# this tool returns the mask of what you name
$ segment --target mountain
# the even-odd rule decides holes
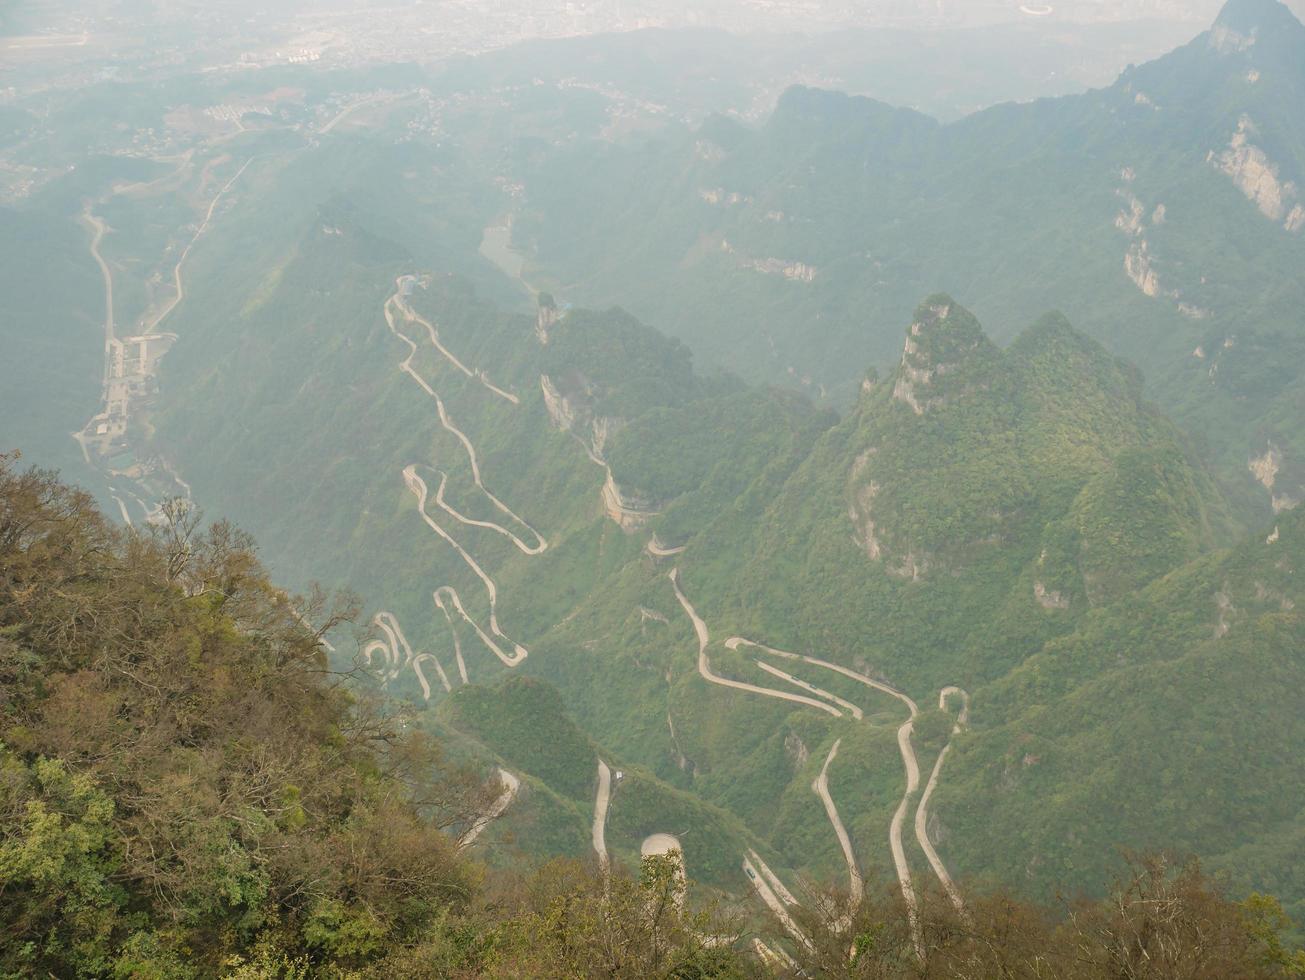
[[[169,836],[249,770],[258,798],[203,838],[182,902],[212,958],[253,947],[399,975],[433,946],[475,975],[498,949],[522,976],[536,945],[574,976],[566,945],[540,940],[565,907],[591,936],[610,936],[607,907],[650,908],[630,870],[649,852],[679,850],[692,910],[722,905],[740,934],[788,932],[788,956],[846,955],[853,920],[892,976],[916,971],[923,929],[981,975],[1003,971],[955,937],[1042,919],[1004,895],[1210,894],[1191,871],[1132,870],[1118,848],[1182,850],[1206,861],[1250,919],[1278,914],[1252,894],[1270,888],[1304,913],[1299,800],[1301,628],[1302,268],[1302,27],[1276,3],[1247,0],[1187,46],[1093,93],[989,110],[945,125],[916,111],[807,87],[791,88],[764,126],[716,115],[691,129],[660,111],[568,80],[429,90],[424,67],[274,75],[53,97],[45,124],[97,148],[71,165],[58,145],[0,236],[8,255],[5,332],[25,357],[1,370],[24,404],[2,435],[70,458],[135,534],[96,519],[72,555],[94,563],[86,596],[43,587],[43,631],[24,635],[28,582],[0,595],[0,641],[26,707],[0,699],[13,824],[41,794],[42,757],[58,757],[134,820],[140,787],[170,790],[168,854],[192,852]],[[482,856],[491,897],[434,923],[425,886],[367,920],[367,894],[328,889],[316,912],[249,847],[314,848],[346,826],[350,847],[373,830],[369,791],[395,802],[413,770],[451,776],[478,804],[445,824]],[[137,558],[124,630],[166,619],[159,643],[88,640],[79,616]],[[199,506],[249,529],[293,601],[256,573],[250,543],[224,523],[195,548],[168,538]],[[450,848],[397,802],[376,846],[400,855]],[[136,782],[111,784],[66,718],[84,716]],[[107,889],[94,899],[153,916],[153,893]],[[315,600],[314,582],[352,597],[353,626]],[[1289,962],[1267,925],[1252,944],[1266,970]],[[675,868],[654,861],[660,906],[679,908]],[[716,922],[676,934],[709,960]],[[143,775],[128,748],[142,730],[158,742]],[[111,98],[128,101],[136,129],[113,135]],[[439,760],[363,747],[439,744]],[[302,827],[279,826],[294,799],[313,803]],[[115,882],[116,843],[88,862]],[[277,649],[302,653],[302,674],[278,671]],[[176,579],[197,548],[225,556]],[[858,919],[827,900],[830,890],[860,901]],[[68,544],[54,530],[23,562]],[[24,875],[43,867],[24,844]],[[210,135],[186,144],[182,122]]]
[[[1195,865],[1140,858],[1100,902],[1080,903],[1073,918],[1056,924],[1042,907],[1001,895],[924,892],[914,900],[875,888],[846,913],[833,893],[802,909],[754,849],[744,859],[751,881],[773,881],[794,912],[763,885],[792,938],[790,954],[770,924],[753,932],[737,914],[724,914],[685,879],[682,852],[644,854],[636,876],[619,864],[555,859],[534,868],[488,869],[476,859],[509,813],[565,808],[562,795],[502,768],[482,784],[459,757],[468,739],[459,732],[434,742],[330,671],[322,634],[349,617],[348,604],[286,594],[265,578],[248,537],[223,521],[203,528],[191,509],[172,507],[155,533],[133,533],[111,524],[85,493],[0,455],[0,731],[0,863],[5,891],[0,969],[9,975],[224,977],[717,977],[825,975],[847,971],[849,937],[856,937],[855,971],[868,961],[879,977],[964,976],[1034,963],[1059,975],[1105,980],[1121,968],[1168,969],[1198,961],[1211,975],[1269,979],[1297,974],[1305,954],[1289,948],[1281,905],[1266,895],[1232,902]],[[469,686],[442,707],[455,723],[488,732],[517,766],[532,756],[562,775],[567,757],[594,762],[591,746],[543,684],[514,677],[495,690]],[[622,802],[609,827],[616,838],[639,828],[640,804],[656,803],[687,835],[704,829],[702,806],[683,793],[658,801],[647,779],[599,764],[598,813],[614,787]],[[529,713],[503,725],[497,706]],[[304,625],[305,614],[324,617],[322,633]]]
[[[1182,672],[1204,637],[1226,627],[1219,649],[1251,641],[1257,581],[1295,629],[1291,576],[1264,570],[1225,587],[1218,573],[1245,535],[1191,441],[1146,400],[1140,374],[1053,313],[1001,348],[954,298],[935,294],[914,310],[890,375],[864,374],[854,408],[841,419],[793,393],[695,372],[687,350],[621,312],[565,308],[543,295],[535,317],[501,312],[457,276],[424,275],[405,249],[385,245],[373,217],[350,209],[303,221],[273,284],[232,291],[185,315],[206,318],[171,374],[155,436],[206,502],[251,524],[286,568],[313,569],[362,593],[376,623],[365,642],[366,664],[388,692],[439,705],[420,724],[480,762],[520,774],[532,789],[500,824],[506,854],[590,853],[596,762],[625,774],[602,821],[610,854],[632,861],[645,838],[675,828],[698,828],[684,843],[690,874],[706,888],[747,893],[737,860],[753,848],[781,875],[846,876],[847,865],[812,783],[823,767],[860,867],[870,875],[891,865],[885,838],[904,788],[896,734],[906,714],[892,696],[865,691],[865,677],[922,706],[913,740],[923,773],[955,746],[924,826],[956,872],[1009,883],[1014,866],[1037,868],[1035,888],[1099,887],[1117,866],[1105,815],[1081,833],[1082,806],[1065,806],[1052,823],[1030,797],[1058,798],[1084,779],[1135,801],[1125,840],[1143,849],[1176,840],[1217,862],[1229,852],[1219,815],[1238,782],[1207,796],[1208,780],[1170,781],[1158,792],[1126,758],[1087,751],[1102,737],[1076,707],[1100,686],[1141,738],[1152,738],[1148,688],[1129,686],[1129,662],[1087,652],[1099,623],[1190,622],[1194,646],[1147,662],[1146,670]],[[1055,717],[1085,747],[1041,769],[1024,797],[1003,777],[1013,745],[1057,743],[1036,704],[1008,693],[1047,673],[1056,664],[1064,710]],[[1219,684],[1195,684],[1190,715],[1227,718],[1201,765],[1230,768],[1259,730],[1225,709]],[[1237,832],[1262,848],[1241,887],[1260,887],[1292,847],[1274,794]],[[1016,812],[1030,824],[1002,848],[972,827],[986,809]],[[774,696],[807,685],[857,707],[861,721]],[[284,418],[286,451],[226,437],[210,425],[265,432],[270,417]],[[956,697],[933,709],[940,689],[958,687],[970,697],[967,729],[949,738]],[[928,874],[915,843],[906,844],[906,873]],[[349,283],[355,306],[342,316],[338,284]],[[690,607],[709,631],[700,653]],[[1167,814],[1206,814],[1180,827]],[[1262,716],[1281,726],[1281,701]]]
[[[806,88],[792,88],[760,129],[717,117],[692,134],[619,144],[584,143],[561,150],[550,165],[520,176],[526,190],[516,226],[540,276],[577,301],[601,304],[618,300],[642,318],[692,342],[700,357],[755,378],[790,384],[840,404],[849,400],[864,363],[890,364],[897,331],[919,296],[942,287],[977,311],[1001,342],[1049,308],[1059,308],[1085,332],[1143,368],[1152,397],[1205,444],[1200,448],[1243,514],[1259,519],[1305,492],[1298,432],[1291,424],[1305,350],[1298,315],[1305,246],[1305,134],[1299,109],[1305,96],[1305,28],[1276,0],[1233,0],[1212,28],[1170,55],[1128,70],[1110,87],[1082,95],[999,106],[946,125],[870,100]],[[1246,462],[1268,454],[1277,473],[1267,485]]]

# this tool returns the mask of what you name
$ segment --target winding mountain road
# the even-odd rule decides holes
[[[692,622],[697,638],[699,649],[698,667],[700,675],[708,682],[813,707],[837,717],[842,717],[842,712],[836,707],[812,698],[771,688],[767,688],[723,677],[713,672],[706,652],[710,641],[709,633],[706,625],[682,591],[678,579],[678,567],[669,574],[676,597]]]
[[[858,867],[850,837],[840,817],[828,787],[828,772],[841,744],[841,738],[835,741],[816,780],[812,783],[812,789],[821,800],[838,839],[849,869],[849,890],[850,908],[855,909],[860,906],[863,896],[863,879]]]
[[[390,332],[407,346],[408,352],[398,367],[435,401],[440,425],[458,440],[465,452],[475,486],[506,519],[525,530],[533,540],[527,540],[500,523],[465,516],[444,499],[449,476],[436,469],[439,479],[433,498],[425,479],[417,472],[417,463],[403,468],[404,483],[415,498],[423,522],[452,547],[483,585],[489,602],[488,632],[467,612],[455,587],[442,585],[431,594],[434,602],[444,615],[452,633],[456,661],[462,682],[468,684],[468,673],[451,612],[455,611],[475,632],[485,646],[507,667],[517,667],[528,655],[528,650],[503,632],[497,621],[498,586],[481,565],[428,510],[429,501],[459,524],[490,530],[508,539],[523,554],[534,557],[549,548],[547,540],[484,485],[475,444],[452,420],[438,391],[412,365],[420,346],[401,329],[398,319],[423,326],[431,342],[451,364],[515,406],[519,399],[489,382],[483,371],[470,369],[441,343],[435,326],[411,309],[403,298],[415,277],[401,276],[396,279],[396,292],[386,300],[382,311]],[[425,692],[430,691],[415,659],[413,665]],[[432,657],[447,690],[449,684],[440,663]]]
[[[394,680],[404,668],[411,666],[421,686],[425,701],[430,699],[431,687],[421,668],[422,663],[428,661],[432,663],[446,692],[451,692],[452,688],[442,666],[434,655],[424,652],[414,654],[395,616],[387,611],[380,611],[373,618],[373,622],[385,635],[384,639],[375,639],[365,645],[362,654],[369,668],[377,651],[384,653],[388,670],[385,675],[386,680]]]
[[[961,912],[966,911],[963,898],[929,838],[927,829],[929,800],[938,783],[943,764],[952,746],[950,738],[939,754],[915,814],[915,831],[917,839],[932,868],[954,905]],[[968,722],[969,696],[962,688],[949,686],[941,690],[939,696],[939,709],[946,710],[949,696],[956,695],[961,699],[961,708],[952,731],[953,736],[963,731]]]
[[[592,841],[593,847],[598,856],[600,867],[605,876],[610,870],[610,860],[605,841],[605,823],[610,802],[611,786],[611,771],[605,762],[599,758],[597,765],[598,782],[592,830]]]
[[[402,471],[406,484],[417,500],[418,510],[424,522],[452,547],[483,583],[488,597],[490,610],[489,621],[491,636],[467,613],[456,590],[450,586],[442,586],[432,593],[436,606],[447,612],[446,599],[473,629],[488,648],[508,667],[515,667],[527,658],[528,650],[502,632],[497,620],[497,586],[476,561],[427,511],[428,488],[424,480],[415,473],[415,465],[410,465]],[[498,644],[500,640],[512,647],[512,652],[507,652]]]
[[[444,402],[432,385],[412,365],[419,345],[400,328],[396,315],[425,329],[430,342],[450,364],[500,398],[519,405],[517,397],[492,384],[483,371],[470,369],[441,343],[437,329],[403,301],[412,277],[399,277],[396,293],[385,303],[384,314],[390,331],[410,348],[399,367],[435,401],[441,425],[461,443],[467,455],[474,483],[504,517],[529,532],[530,542],[499,523],[464,516],[444,499],[448,476],[437,470],[439,482],[433,497],[414,463],[402,471],[424,522],[454,549],[483,584],[489,601],[488,633],[467,612],[456,589],[446,585],[432,595],[453,631],[455,654],[463,681],[468,678],[452,616],[454,609],[506,666],[515,667],[529,655],[527,649],[503,633],[497,622],[497,585],[477,561],[427,510],[429,500],[459,524],[487,529],[507,537],[522,554],[536,555],[547,549],[548,541],[484,486],[474,443],[451,420]],[[724,642],[731,651],[746,645],[775,658],[802,661],[840,674],[903,703],[909,715],[897,730],[897,741],[906,776],[906,788],[890,822],[889,841],[917,952],[922,951],[917,900],[901,834],[911,802],[920,787],[920,767],[911,738],[919,708],[909,696],[888,684],[841,665],[818,658],[786,652],[735,635]],[[798,694],[723,677],[713,671],[707,652],[710,642],[709,629],[681,588],[678,566],[668,573],[676,598],[692,623],[698,645],[698,672],[707,682],[811,707],[841,719],[845,711],[858,721],[865,716],[860,706],[759,659],[753,660],[760,669],[812,695]],[[863,898],[864,885],[850,837],[829,791],[828,775],[842,742],[835,741],[812,787],[824,807],[848,866],[850,903],[854,909]],[[799,943],[810,944],[784,907],[798,902],[753,850],[742,864],[760,897]],[[950,740],[939,754],[915,813],[915,833],[928,862],[954,903],[963,908],[958,891],[927,835],[928,805],[951,746]],[[604,871],[611,867],[604,834],[612,783],[610,768],[600,759],[592,833],[592,844]],[[417,663],[428,654],[413,655],[395,621],[387,643],[372,641],[366,654],[385,649],[393,671],[401,648],[430,695]],[[488,814],[474,825],[464,842],[468,842],[509,804],[517,791],[512,776],[501,770],[506,790]],[[627,511],[604,460],[590,449],[590,457],[608,472],[603,494],[610,513],[625,516]],[[642,842],[643,855],[679,851],[681,874],[683,870],[682,848],[672,835],[656,834]],[[949,696],[959,696],[963,701],[952,735],[963,731],[968,719],[968,694],[950,686],[940,693],[940,707],[946,707]],[[644,549],[655,558],[681,554],[685,548],[666,548],[654,535]],[[450,685],[437,659],[430,656],[447,691]]]
[[[409,353],[399,365],[399,370],[413,379],[435,402],[442,427],[456,438],[463,447],[469,461],[473,481],[477,487],[502,514],[526,529],[535,540],[534,544],[528,544],[515,534],[498,524],[471,520],[460,514],[442,501],[443,479],[437,504],[455,519],[465,524],[489,528],[509,538],[519,550],[528,555],[536,555],[547,549],[548,544],[542,535],[486,488],[481,475],[478,455],[474,445],[466,434],[452,420],[441,397],[431,384],[411,365],[419,349],[417,343],[400,330],[392,312],[392,307],[404,312],[407,308],[398,302],[398,292],[385,303],[384,313],[387,324],[392,334],[404,342],[409,347]]]
[[[519,405],[519,397],[493,384],[482,369],[472,369],[465,364],[451,351],[442,344],[437,328],[429,321],[416,312],[405,300],[405,290],[407,285],[417,280],[413,276],[401,276],[395,281],[398,290],[393,299],[397,307],[407,320],[418,324],[424,327],[433,346],[457,369],[469,378],[478,382],[492,393],[514,405]]]
[[[742,862],[742,868],[763,902],[795,940],[806,949],[813,949],[810,941],[793,919],[773,888],[771,882],[779,883],[777,879],[754,850],[750,850]],[[758,865],[765,869],[763,873],[758,871]]]
[[[896,872],[910,918],[913,937],[918,952],[922,951],[918,917],[918,904],[902,834],[912,798],[920,787],[920,768],[912,740],[914,722],[919,713],[918,705],[906,694],[889,685],[846,667],[814,657],[783,651],[735,635],[725,640],[725,646],[733,651],[745,646],[756,648],[776,657],[799,660],[834,671],[891,696],[902,702],[908,708],[909,718],[897,729],[897,740],[906,775],[906,788],[890,822],[889,841]],[[964,910],[962,897],[927,834],[929,800],[938,782],[942,767],[951,746],[950,739],[937,759],[915,814],[915,835],[935,874],[957,908]],[[939,706],[945,710],[949,696],[958,695],[963,703],[952,735],[962,731],[968,722],[968,694],[958,687],[947,686],[939,694]],[[841,825],[826,794],[820,794],[837,834]],[[856,875],[854,856],[844,847],[852,873]],[[815,686],[805,685],[808,690],[819,691]],[[840,845],[844,835],[839,832]]]
[[[520,779],[508,771],[500,767],[497,771],[504,789],[485,813],[476,819],[470,828],[458,841],[458,849],[465,848],[475,841],[489,824],[500,817],[512,803],[520,788]]]

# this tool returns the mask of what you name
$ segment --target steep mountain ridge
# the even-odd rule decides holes
[[[804,88],[791,89],[759,130],[718,119],[684,138],[568,148],[522,179],[527,191],[517,219],[521,244],[533,247],[536,270],[580,302],[616,303],[692,343],[700,357],[744,374],[801,388],[815,399],[850,402],[864,362],[887,366],[898,358],[897,330],[920,296],[942,286],[995,326],[1001,342],[1049,308],[1062,308],[1079,328],[1144,370],[1150,395],[1193,434],[1241,514],[1262,520],[1274,494],[1305,498],[1305,447],[1285,418],[1299,401],[1305,342],[1299,317],[1305,256],[1305,129],[1298,108],[1305,98],[1305,28],[1276,0],[1230,4],[1214,27],[1172,54],[1126,71],[1113,86],[1081,95],[994,107],[947,125],[870,100]],[[1280,482],[1266,494],[1246,463],[1268,444],[1278,447]]]
[[[1056,317],[1047,317],[1003,352],[986,339],[973,316],[948,297],[935,295],[920,306],[906,335],[902,365],[884,382],[867,381],[854,412],[820,438],[807,459],[765,504],[760,533],[745,545],[709,525],[689,546],[688,573],[700,562],[725,599],[720,614],[786,648],[819,648],[839,659],[863,656],[857,649],[870,637],[881,658],[905,671],[898,683],[930,687],[1006,670],[1018,663],[1018,653],[997,654],[990,623],[1012,604],[1054,633],[1059,607],[1084,610],[1230,539],[1235,528],[1210,477],[1191,461],[1182,436],[1142,400],[1137,374]]]
[[[841,421],[792,394],[694,374],[687,350],[623,314],[544,304],[538,317],[502,313],[454,275],[410,276],[412,259],[399,248],[380,251],[385,262],[361,262],[353,240],[377,234],[363,217],[309,226],[271,288],[262,279],[200,311],[217,328],[190,336],[223,352],[200,379],[220,426],[243,426],[266,390],[279,392],[276,410],[288,429],[329,417],[297,450],[273,455],[248,442],[219,454],[192,440],[170,443],[200,496],[216,507],[243,500],[278,563],[323,570],[366,594],[380,626],[404,635],[368,648],[371,674],[391,693],[440,706],[422,723],[464,745],[467,758],[514,773],[521,786],[494,833],[526,856],[571,849],[588,855],[596,758],[627,773],[604,819],[606,845],[616,857],[635,854],[644,836],[687,828],[692,874],[729,893],[747,892],[740,851],[759,848],[781,873],[846,874],[845,854],[813,783],[822,772],[861,868],[888,867],[883,834],[902,805],[899,703],[834,668],[776,659],[765,650],[796,651],[929,703],[941,687],[964,686],[981,706],[989,686],[1188,561],[1202,562],[1228,537],[1230,522],[1217,492],[1174,428],[1144,402],[1138,374],[1056,316],[1045,317],[1004,350],[987,338],[975,317],[947,295],[930,296],[909,321],[891,378],[866,377],[855,408]],[[303,261],[332,269],[332,282],[366,283],[345,331],[318,332],[338,314],[337,294],[304,279]],[[929,769],[946,743],[950,715],[930,710],[918,718],[917,765]],[[979,875],[989,871],[957,831],[941,846],[946,860]],[[944,777],[928,821],[946,829],[963,823]],[[1004,710],[971,722],[978,760],[994,752],[983,731],[1008,723]],[[489,492],[539,536],[514,546]],[[496,659],[481,648],[497,628],[529,655]],[[812,689],[856,707],[863,717],[811,709]],[[703,648],[678,596],[695,604],[710,635]],[[529,715],[549,716],[550,746],[532,743]],[[780,683],[808,687],[795,703],[761,693]],[[1157,806],[1203,806],[1177,786]],[[176,440],[183,415],[163,416],[159,439]],[[1109,869],[1108,854],[1075,880],[1092,885]],[[522,686],[521,673],[556,687],[559,698]],[[1234,728],[1212,750],[1221,760],[1240,743]],[[474,447],[481,483],[467,471],[467,449],[449,425]],[[417,511],[410,472],[426,483]],[[261,340],[246,352],[236,339],[248,331]],[[925,867],[912,843],[902,861]],[[1142,811],[1138,836],[1157,819]]]

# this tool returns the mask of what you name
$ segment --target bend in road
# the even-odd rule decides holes
[[[682,912],[685,902],[687,886],[687,868],[683,848],[678,838],[673,835],[665,833],[655,833],[645,838],[640,847],[641,859],[657,855],[671,855],[677,862],[676,874],[678,881],[676,902],[678,910]]]
[[[697,637],[699,649],[698,667],[700,675],[708,682],[813,707],[837,717],[842,717],[842,712],[831,705],[813,698],[726,678],[713,672],[706,652],[710,639],[706,625],[682,591],[678,579],[678,567],[669,574],[678,601],[692,622]]]
[[[424,327],[433,346],[457,369],[469,378],[478,382],[492,393],[514,405],[519,405],[519,397],[493,384],[482,369],[471,369],[466,365],[451,351],[442,344],[437,328],[428,320],[416,312],[404,298],[405,285],[416,278],[409,276],[401,276],[396,281],[397,292],[394,297],[396,306],[406,319]]]
[[[812,789],[821,800],[838,839],[848,867],[850,909],[854,910],[860,906],[863,896],[863,880],[857,865],[850,837],[840,817],[828,787],[828,772],[841,744],[841,737],[833,745],[816,780],[812,783]]]
[[[486,812],[476,819],[472,825],[458,842],[458,849],[462,849],[473,843],[490,823],[502,815],[514,800],[520,788],[520,779],[502,767],[497,770],[503,790]]]
[[[431,687],[421,667],[423,660],[432,663],[446,692],[451,692],[451,686],[442,666],[434,655],[424,652],[414,653],[405,636],[396,617],[390,612],[382,610],[375,614],[372,621],[384,633],[384,638],[371,640],[363,647],[362,654],[368,667],[372,666],[375,654],[379,652],[384,655],[387,669],[381,673],[386,682],[397,677],[401,671],[411,666],[419,682],[425,701],[430,699]]]
[[[597,765],[598,781],[592,830],[592,843],[599,860],[601,870],[605,875],[609,872],[610,862],[605,840],[605,823],[610,802],[611,782],[611,771],[605,762],[599,758]]]
[[[806,949],[812,949],[810,941],[801,930],[789,914],[784,904],[777,896],[768,881],[773,875],[762,875],[754,864],[754,859],[759,863],[764,864],[755,851],[749,851],[748,856],[743,859],[742,868],[763,902],[795,940]]]
[[[851,713],[856,720],[862,720],[863,712],[860,707],[834,694],[809,683],[757,659],[753,662],[763,670],[793,685],[834,703]]]
[[[929,838],[927,829],[929,801],[936,786],[945,760],[952,746],[950,738],[938,756],[915,814],[915,832],[917,839],[931,866],[955,907],[963,913],[965,909],[963,898]],[[942,689],[939,696],[939,708],[945,711],[949,695],[957,695],[961,698],[962,706],[952,731],[952,737],[961,732],[968,723],[969,695],[964,690],[954,686],[949,686]]]
[[[681,546],[673,548],[667,548],[661,544],[656,534],[654,534],[646,546],[646,549],[649,554],[656,557],[668,557],[677,555],[682,553],[686,550],[686,546]]]

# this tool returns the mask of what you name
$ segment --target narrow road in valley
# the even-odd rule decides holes
[[[135,392],[123,375],[124,344],[116,335],[112,270],[102,254],[101,245],[108,228],[102,219],[92,213],[89,204],[81,216],[93,232],[90,251],[101,273],[104,284],[104,362],[100,411],[74,435],[88,465],[107,475],[109,468],[101,461],[93,460],[87,446],[87,433],[97,434],[99,430],[122,424],[132,417],[130,400]],[[217,206],[253,160],[251,156],[218,191],[209,204],[203,219],[182,251],[173,269],[174,295],[142,329],[141,337],[156,336],[159,324],[185,299],[183,267],[192,249],[209,228]],[[145,354],[146,342],[141,340],[140,374],[152,376],[161,355],[156,354],[150,364]],[[162,467],[189,499],[190,489],[163,460]],[[152,508],[142,502],[146,522],[152,521],[159,507]],[[124,519],[130,524],[123,503],[119,500]],[[119,186],[109,196],[128,188]],[[187,166],[188,157],[183,157],[182,167]],[[102,446],[97,449],[97,458],[104,450]],[[117,436],[121,437],[122,429],[117,429]],[[175,339],[174,333],[165,336]]]
[[[842,712],[832,705],[804,696],[726,678],[713,672],[706,652],[710,641],[707,627],[680,588],[677,569],[672,570],[669,576],[678,600],[692,622],[697,638],[699,650],[698,667],[700,675],[708,682],[813,707],[837,717],[842,717]]]
[[[599,758],[597,765],[598,781],[592,829],[592,843],[599,860],[601,870],[604,874],[608,873],[610,865],[609,857],[605,841],[605,823],[610,802],[611,784],[611,771],[605,762]]]
[[[685,545],[673,548],[667,548],[663,546],[656,535],[653,536],[645,547],[649,554],[658,557],[668,557],[682,554],[686,549]]]
[[[763,902],[795,940],[806,949],[812,949],[810,941],[797,925],[767,879],[779,880],[768,872],[764,876],[759,872],[754,860],[759,864],[765,865],[755,851],[749,851],[748,856],[744,858],[742,868]]]
[[[677,862],[676,874],[679,884],[676,900],[678,910],[682,913],[685,901],[687,886],[687,864],[682,846],[678,838],[673,835],[664,833],[656,833],[645,838],[641,845],[641,859],[658,855],[671,855]]]
[[[437,328],[429,321],[416,312],[405,299],[405,289],[417,280],[411,276],[401,276],[396,282],[398,291],[393,298],[398,309],[408,321],[416,323],[424,327],[433,346],[457,369],[469,378],[478,382],[492,393],[514,405],[519,405],[519,397],[493,384],[482,369],[471,369],[442,344]]]
[[[183,300],[185,295],[182,273],[184,263],[195,245],[208,229],[218,204],[249,166],[254,158],[250,156],[240,168],[221,188],[210,203],[203,220],[182,252],[173,270],[174,288],[174,296],[143,330],[142,335],[156,334],[159,325],[170,315]]]
[[[115,331],[113,287],[113,275],[100,250],[100,244],[107,231],[107,227],[101,218],[93,214],[88,206],[83,215],[84,220],[89,224],[93,232],[90,251],[101,272],[104,288],[105,317],[104,322],[104,346],[105,368],[104,379],[106,383],[109,377],[113,343],[116,338]]]
[[[932,868],[957,909],[964,912],[965,908],[962,897],[929,838],[927,829],[929,800],[938,783],[943,764],[952,746],[950,738],[939,754],[919,803],[915,817],[915,831],[917,839]],[[961,707],[952,731],[953,736],[963,731],[968,722],[969,694],[958,687],[949,686],[942,689],[939,696],[939,709],[946,710],[949,697],[955,695],[961,699]]]
[[[384,633],[384,638],[372,640],[365,645],[362,652],[366,664],[371,668],[375,654],[379,652],[384,655],[387,669],[383,675],[386,681],[395,679],[402,671],[410,666],[413,670],[422,689],[424,700],[430,700],[431,687],[420,665],[424,662],[432,663],[446,692],[452,692],[449,680],[437,658],[426,652],[414,653],[407,640],[395,616],[387,611],[380,611],[373,618],[373,623]]]
[[[508,771],[500,767],[497,771],[503,790],[486,812],[477,819],[458,842],[458,849],[465,848],[475,841],[489,824],[500,817],[512,803],[520,788],[520,779]]]
[[[478,456],[474,445],[466,434],[454,424],[441,397],[428,381],[411,366],[419,345],[399,329],[392,311],[392,307],[403,311],[403,307],[396,304],[397,294],[385,304],[384,313],[389,330],[409,347],[409,353],[399,365],[399,370],[412,378],[435,402],[442,427],[456,438],[463,447],[470,465],[473,482],[499,512],[526,529],[534,539],[534,544],[528,544],[508,529],[492,522],[475,521],[465,517],[443,502],[443,479],[436,503],[455,519],[464,524],[488,528],[509,538],[519,550],[528,555],[536,555],[547,549],[548,545],[543,536],[515,513],[485,486],[481,475]]]
[[[864,717],[862,709],[856,705],[832,693],[820,688],[762,661],[758,659],[753,662],[761,669],[793,685],[813,693],[822,698],[838,705],[851,713],[856,720],[860,720]]]
[[[849,892],[850,908],[855,909],[860,906],[863,895],[863,880],[857,864],[850,837],[840,817],[828,787],[828,772],[841,744],[841,738],[834,743],[817,779],[812,783],[812,789],[821,800],[838,839],[849,869]]]

